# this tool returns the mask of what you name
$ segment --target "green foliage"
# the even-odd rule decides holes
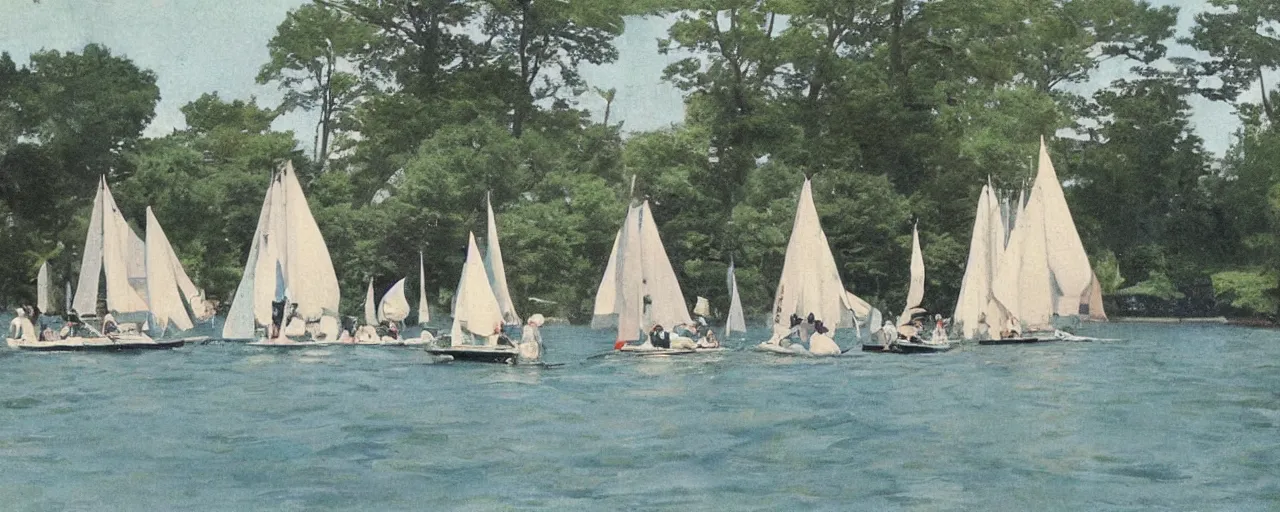
[[[1114,295],[1140,295],[1158,298],[1166,301],[1184,298],[1185,294],[1179,292],[1174,284],[1166,274],[1158,271],[1151,271],[1147,280],[1145,280],[1133,286],[1116,291]]]
[[[1121,285],[1125,282],[1125,278],[1121,275],[1121,271],[1119,263],[1114,253],[1108,249],[1097,254],[1093,259],[1093,264],[1094,272],[1102,288],[1102,293],[1107,294],[1111,294],[1119,290]]]
[[[1275,315],[1280,307],[1280,295],[1276,276],[1270,272],[1247,271],[1226,271],[1213,274],[1212,279],[1215,295],[1221,300],[1229,302],[1231,306],[1257,315]]]

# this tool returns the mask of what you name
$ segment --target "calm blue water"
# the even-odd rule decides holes
[[[172,351],[125,354],[39,354],[0,350],[0,502],[5,510],[125,509],[278,510],[328,509],[862,510],[1273,510],[1280,505],[1280,342],[1276,331],[1214,326],[1110,325],[1084,325],[1080,333],[1127,341],[1012,347],[971,347],[928,357],[853,353],[838,359],[788,358],[751,352],[667,359],[615,356],[585,360],[610,348],[610,335],[578,327],[546,327],[548,361],[570,363],[554,369],[455,363],[435,364],[421,350],[355,346],[292,352],[216,342]]]

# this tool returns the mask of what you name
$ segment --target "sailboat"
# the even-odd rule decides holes
[[[17,345],[17,348],[36,350],[108,350],[173,348],[185,344],[185,339],[156,341],[142,331],[148,323],[158,323],[162,328],[175,318],[186,314],[180,299],[175,302],[170,297],[157,292],[152,300],[152,289],[177,292],[177,280],[172,265],[176,259],[167,243],[155,242],[151,248],[132,229],[122,215],[103,176],[99,181],[83,252],[77,289],[68,315],[78,311],[74,318],[81,324],[73,334],[65,339]],[[103,335],[90,322],[97,318],[99,285],[105,275],[106,309],[118,330]],[[148,268],[149,258],[154,253],[156,257],[165,256],[164,265],[157,263]],[[47,283],[39,283],[44,293],[47,308]],[[163,238],[163,233],[155,222],[156,235]],[[148,209],[150,228],[155,218]],[[190,328],[180,323],[178,329]],[[173,284],[171,289],[166,287],[167,282]]]
[[[452,325],[446,346],[429,345],[426,349],[430,354],[451,356],[454,360],[464,360],[513,364],[519,361],[519,350],[511,344],[501,344],[501,328],[504,320],[498,300],[493,291],[485,269],[485,265],[475,241],[474,233],[469,233],[467,254],[455,297]]]
[[[670,332],[675,326],[693,324],[677,279],[664,248],[647,200],[628,208],[625,220],[616,237],[610,258],[596,295],[592,327],[599,329],[616,327],[615,350],[650,355],[668,355],[693,353],[698,350],[696,341],[686,336],[679,336]],[[670,347],[654,346],[648,333],[662,325],[664,334],[658,334],[660,340],[670,339]],[[641,344],[631,345],[626,342],[643,340]]]
[[[984,185],[980,193],[965,272],[953,317],[962,338],[970,339],[990,337],[992,327],[999,328],[1003,323],[1000,306],[994,302],[993,287],[995,273],[1005,249],[1006,227],[999,200],[989,183]]]
[[[399,325],[409,316],[410,308],[404,290],[406,278],[402,278],[390,287],[380,300],[377,314],[379,322],[385,322],[397,326],[397,332],[400,336],[385,336],[381,338],[381,345],[419,345],[423,343],[422,337],[407,339],[402,337],[404,329]]]
[[[784,354],[823,355],[838,355],[842,352],[833,340],[835,328],[854,327],[854,305],[843,285],[827,239],[822,229],[813,199],[810,180],[806,178],[799,197],[794,223],[773,305],[773,337],[757,346],[759,350]],[[832,335],[808,334],[809,325],[804,323],[810,314],[832,331]],[[810,346],[807,350],[800,344],[787,342],[794,328],[800,328],[800,340],[809,342]],[[792,316],[802,319],[800,325],[791,325]]]
[[[339,286],[325,242],[310,210],[291,163],[286,161],[273,176],[264,201],[243,273],[223,329],[223,339],[245,340],[259,338],[258,328],[267,334],[254,344],[291,346],[331,342],[336,340],[339,328]],[[273,316],[281,316],[279,330],[275,336],[270,336]],[[313,341],[302,343],[294,340],[310,337]],[[282,304],[284,315],[274,315]]]
[[[893,340],[886,346],[882,344],[863,344],[863,351],[907,353],[938,352],[950,350],[951,345],[945,341],[939,342],[926,342],[922,340],[922,333],[918,333],[912,324],[912,319],[915,315],[926,312],[921,306],[924,294],[925,270],[919,239],[918,226],[913,226],[912,249],[910,264],[910,279],[906,303],[897,323],[899,332],[906,336],[906,340]]]
[[[205,301],[203,291],[197,288],[183,268],[152,209],[149,205],[146,209],[146,250],[145,254],[146,274],[146,298],[151,310],[150,326],[154,335],[162,336],[171,324],[177,331],[185,331],[193,328],[196,321],[208,321],[212,315],[212,310]]]
[[[1101,307],[1100,290],[1066,203],[1062,189],[1042,137],[1037,175],[1024,204],[1020,199],[1014,226],[994,277],[992,293],[1002,323],[992,325],[1018,324],[1011,326],[1019,332],[1055,332],[1053,317],[1073,317],[1080,314],[1082,305],[1088,309],[1087,317],[1106,319]],[[1045,341],[1044,337],[1024,337],[980,340],[980,344],[1000,344]]]
[[[738,291],[734,264],[732,259],[727,271],[727,282],[730,298],[730,305],[724,331],[727,339],[735,332],[745,333],[746,328],[743,308]]]
[[[363,309],[363,325],[359,326],[353,334],[356,343],[365,344],[377,344],[380,340],[375,327],[379,324],[375,300],[375,296],[373,286],[373,278],[371,277],[368,282],[367,291]]]

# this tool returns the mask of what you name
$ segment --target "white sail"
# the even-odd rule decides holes
[[[616,306],[617,290],[616,286],[618,279],[617,264],[619,247],[619,243],[625,227],[625,220],[624,225],[619,231],[615,238],[600,285],[598,287],[593,309],[593,316],[591,325],[592,329],[601,329],[616,326],[618,312]]]
[[[789,317],[793,314],[805,317],[811,313],[834,331],[835,327],[852,327],[851,307],[828,243],[821,226],[813,200],[810,181],[806,179],[802,188],[782,272],[775,296],[772,323],[785,329],[789,327]]]
[[[1049,267],[1064,303],[1059,312],[1065,315],[1077,315],[1080,298],[1092,281],[1093,273],[1087,256],[1068,207],[1062,188],[1042,137],[1041,136],[1038,171],[1033,190],[1038,189],[1043,209],[1047,259]]]
[[[913,226],[912,249],[910,264],[910,281],[906,305],[899,319],[899,325],[905,325],[909,323],[913,313],[918,311],[923,299],[925,271],[918,235],[918,226]]]
[[[191,329],[194,325],[183,304],[175,273],[174,262],[175,258],[164,232],[149,205],[146,210],[146,243],[145,266],[147,270],[146,282],[148,302],[152,317],[151,327],[154,332],[163,334],[167,326],[171,324],[179,331]]]
[[[91,214],[89,228],[83,248],[82,261],[80,267],[73,307],[81,315],[96,315],[98,295],[103,264],[103,218],[104,182],[101,178],[95,197]]]
[[[403,278],[398,281],[385,293],[380,301],[378,315],[380,321],[384,320],[392,322],[400,322],[407,318],[410,311],[409,305],[404,291],[404,287],[406,279]]]
[[[37,308],[42,312],[48,313],[50,308],[49,299],[49,273],[47,261],[41,263],[37,278]]]
[[[242,276],[223,326],[222,338],[227,339],[250,339],[254,337],[255,325],[266,325],[270,320],[270,297],[264,296],[268,289],[263,279],[268,275],[274,277],[274,273],[266,271],[259,272],[259,267],[266,262],[266,239],[270,230],[270,212],[277,181],[273,179],[264,200]],[[258,315],[258,310],[266,308],[265,318]],[[259,301],[268,301],[258,307]]]
[[[253,336],[253,327],[248,320],[261,327],[271,323],[271,303],[275,298],[277,266],[284,287],[290,291],[289,297],[297,306],[297,313],[304,322],[318,322],[323,316],[334,317],[338,314],[339,288],[327,247],[313,217],[290,162],[286,162],[273,177],[264,202],[244,272],[224,328],[224,337],[228,339],[245,339]]]
[[[1022,267],[1019,273],[1019,318],[1032,330],[1052,329],[1051,319],[1053,312],[1053,282],[1048,263],[1046,226],[1044,222],[1045,208],[1042,191],[1032,190],[1025,212],[1027,219],[1026,233],[1022,240]]]
[[[995,260],[992,254],[998,254],[1003,246],[1003,228],[999,227],[993,228],[993,224],[999,225],[998,210],[992,208],[994,197],[990,187],[984,185],[980,194],[974,222],[965,273],[963,277],[959,297],[953,318],[963,329],[962,335],[968,339],[977,334],[979,320],[983,314],[990,299],[994,268],[992,264]]]
[[[646,294],[644,273],[640,220],[643,208],[636,206],[629,208],[617,245],[616,277],[613,287],[616,292],[614,302],[616,316],[617,340],[633,341],[641,339],[641,331],[647,328],[652,320],[652,297]],[[646,305],[646,297],[651,304]]]
[[[648,202],[644,201],[641,206],[640,227],[643,274],[642,283],[645,294],[651,298],[649,323],[663,325],[669,328],[674,325],[692,323],[687,304],[682,293],[677,277],[664,248]],[[647,323],[644,328],[650,328]]]
[[[376,312],[375,297],[372,278],[370,278],[367,289],[366,299],[364,306],[364,321],[366,325],[378,325],[378,320]]]
[[[318,321],[321,316],[337,316],[340,296],[338,282],[325,241],[311,213],[307,202],[290,162],[285,162],[283,182],[289,214],[286,254],[288,285],[297,298],[298,314],[307,321]]]
[[[483,261],[475,241],[474,233],[469,233],[468,250],[454,303],[451,345],[462,345],[468,333],[480,336],[488,336],[494,333],[495,329],[500,327],[503,321],[497,300],[492,291],[484,267]]]
[[[102,272],[106,277],[106,310],[113,312],[118,320],[133,316],[141,317],[147,315],[147,303],[138,292],[132,275],[137,274],[135,259],[142,259],[142,255],[137,250],[138,244],[132,241],[138,236],[124,219],[104,178],[101,183],[102,195]],[[143,288],[145,287],[146,269],[142,269]],[[142,244],[144,253],[146,245]]]
[[[709,301],[703,297],[700,296],[696,297],[695,306],[693,312],[695,314],[704,317],[711,317]]]
[[[419,297],[418,308],[418,321],[419,325],[426,325],[430,320],[429,308],[425,285],[425,271],[423,257],[421,251],[420,253]]]
[[[492,207],[491,197],[486,195],[487,220],[488,224],[485,266],[495,296],[498,300],[505,324],[510,325],[520,325],[520,319],[515,310],[508,288],[494,213]]]
[[[727,284],[730,296],[730,305],[725,328],[725,337],[729,336],[734,331],[741,332],[745,332],[746,328],[743,308],[739,294],[736,279],[735,268],[732,260],[727,272]]]
[[[670,326],[692,322],[675,273],[667,256],[647,201],[640,205],[631,207],[617,236],[596,297],[592,328],[604,328],[617,325],[619,340],[631,341],[640,339],[641,332],[655,325]]]

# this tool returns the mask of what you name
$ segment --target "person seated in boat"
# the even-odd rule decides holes
[[[703,349],[710,348],[717,348],[721,345],[713,330],[707,328],[706,334],[697,341],[695,348]]]
[[[935,319],[935,325],[931,335],[930,342],[935,344],[944,343],[947,341],[946,327],[943,319],[940,314],[935,314],[934,321]]]
[[[840,348],[828,334],[830,331],[821,320],[814,320],[814,333],[810,336],[809,343],[809,352],[815,355],[837,355],[841,353]]]
[[[400,340],[400,331],[396,322],[393,321],[389,323],[387,330],[388,330],[388,336],[394,340]]]
[[[282,298],[278,298],[271,302],[271,324],[269,328],[268,335],[268,339],[276,339],[281,337],[282,326],[284,326],[286,301]]]
[[[529,317],[521,331],[521,341],[519,346],[520,358],[521,362],[535,362],[540,360],[542,340],[540,332],[540,327],[545,320],[542,314],[534,314]]]
[[[17,308],[15,318],[11,321],[8,336],[9,339],[17,339],[25,341],[36,341],[37,337],[33,326],[27,316],[27,311],[23,308]]]
[[[985,313],[980,313],[978,319],[974,336],[976,340],[985,340],[990,338],[990,326],[988,325]]]
[[[649,343],[655,348],[660,348],[667,349],[671,347],[671,337],[670,332],[665,331],[663,327],[660,324],[653,327],[649,334]]]
[[[40,332],[39,341],[57,341],[59,340],[56,333],[46,324],[41,324]]]
[[[119,334],[120,330],[119,325],[111,314],[109,312],[103,315],[103,322],[101,330],[102,334],[109,336],[115,334]]]
[[[1005,328],[1001,333],[1001,337],[1006,339],[1017,338],[1020,334],[1020,322],[1016,317],[1010,316],[1006,324]]]

